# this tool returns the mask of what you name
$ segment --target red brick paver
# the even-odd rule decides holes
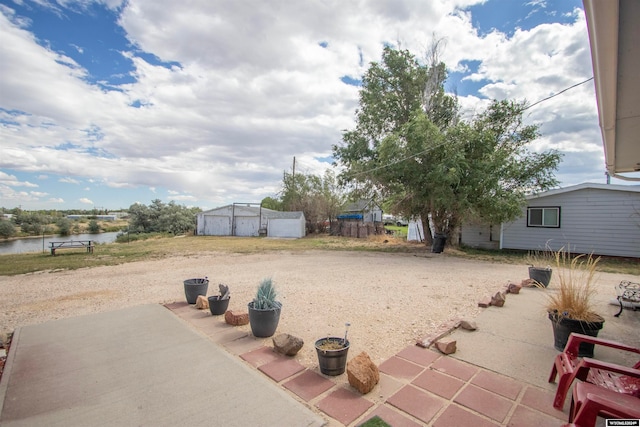
[[[305,372],[294,378],[284,383],[283,386],[291,391],[306,401],[310,401],[331,388],[335,385],[333,381],[327,379],[320,375],[307,369]]]
[[[456,397],[453,401],[499,422],[503,422],[513,405],[513,402],[486,390],[480,388],[472,385],[467,385]]]
[[[356,427],[376,415],[395,427],[413,427],[424,425],[435,427],[460,426],[487,427],[537,427],[563,424],[568,418],[569,398],[562,412],[552,407],[554,393],[418,346],[408,346],[379,365],[380,382],[369,395],[361,395],[345,383],[346,376],[328,377],[319,374],[316,367],[307,369],[294,358],[284,356],[263,345],[264,340],[254,338],[251,334],[227,325],[205,310],[199,310],[185,303],[173,303],[166,306],[176,314],[233,354],[238,356],[308,404],[314,406],[332,419],[330,425],[342,425]]]
[[[399,409],[417,418],[426,423],[428,423],[441,408],[445,405],[445,401],[416,387],[409,385],[404,387],[399,391],[386,401]]]
[[[328,415],[346,425],[349,424],[367,411],[373,404],[373,403],[357,394],[343,388],[340,388],[330,394],[319,402],[316,406]]]

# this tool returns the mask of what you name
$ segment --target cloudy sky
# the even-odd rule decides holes
[[[113,210],[157,199],[207,209],[235,202],[256,202],[279,191],[284,171],[290,171],[295,155],[297,172],[320,173],[331,165],[331,145],[340,142],[342,131],[352,127],[358,96],[358,82],[371,61],[378,61],[385,43],[406,48],[422,59],[435,36],[445,42],[441,57],[451,71],[446,90],[457,92],[467,118],[482,109],[490,99],[511,98],[535,103],[593,76],[585,19],[581,0],[408,0],[336,1],[90,0],[0,0],[0,207],[31,209],[107,208]],[[603,153],[592,80],[527,110],[527,122],[541,124],[542,137],[535,143],[534,150],[557,148],[565,154],[557,176],[563,186],[587,182],[605,182]]]

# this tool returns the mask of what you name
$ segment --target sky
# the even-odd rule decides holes
[[[408,50],[421,60],[435,39],[442,41],[441,59],[450,71],[445,89],[458,95],[464,118],[471,118],[495,99],[511,99],[533,103],[580,84],[525,111],[526,123],[540,125],[541,137],[530,146],[533,151],[557,149],[565,155],[556,175],[562,187],[587,182],[606,183],[604,161],[593,80],[579,85],[593,75],[586,24],[581,0],[309,0],[305,1],[129,0],[0,0],[0,207],[28,209],[125,209],[134,203],[150,204],[154,199],[208,209],[236,202],[259,202],[266,197],[278,197],[284,172],[291,172],[295,156],[296,172],[319,175],[332,165],[332,145],[340,143],[343,131],[352,128],[358,101],[359,81],[371,62],[379,61],[385,44]]]

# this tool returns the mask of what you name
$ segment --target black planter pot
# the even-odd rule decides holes
[[[552,273],[552,268],[534,267],[529,267],[529,278],[543,285],[544,287],[548,287],[551,279]]]
[[[218,295],[216,296],[212,296],[208,297],[209,308],[212,315],[220,315],[225,314],[229,305],[230,297],[223,299],[219,299],[222,298]]]
[[[323,350],[318,346],[327,340],[342,344],[343,342],[343,338],[335,337],[328,337],[319,339],[315,342],[315,346],[318,357],[320,370],[324,375],[335,376],[340,375],[344,373],[346,365],[348,352],[350,344],[348,340],[346,342],[343,348],[335,350]]]
[[[193,279],[189,279],[184,281],[184,286],[186,299],[189,304],[195,304],[198,296],[201,295],[206,296],[208,288],[209,280],[206,278],[195,278]]]
[[[267,310],[255,309],[251,301],[248,305],[249,320],[252,333],[255,337],[269,337],[273,335],[277,328],[281,311],[281,306],[274,309],[265,309]]]
[[[604,319],[600,317],[601,321],[589,322],[571,319],[551,312],[548,315],[551,321],[554,335],[554,346],[556,350],[563,351],[565,347],[570,334],[573,332],[596,337],[602,328],[604,323]],[[594,353],[594,345],[589,343],[581,343],[579,347],[578,357],[593,357]]]

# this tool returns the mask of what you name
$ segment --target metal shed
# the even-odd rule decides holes
[[[270,237],[300,238],[305,236],[305,218],[303,212],[281,212],[263,208],[259,204],[245,203],[236,203],[202,212],[197,215],[197,222],[196,231],[198,235],[221,236],[242,236],[247,237],[264,235]]]

